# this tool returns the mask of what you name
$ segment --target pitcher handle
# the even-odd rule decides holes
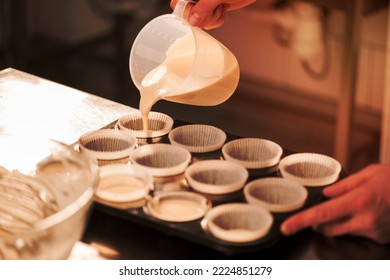
[[[182,19],[187,20],[190,7],[194,6],[197,2],[198,1],[192,0],[179,0],[177,3],[173,12],[173,16],[174,15]]]

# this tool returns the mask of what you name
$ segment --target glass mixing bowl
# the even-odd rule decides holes
[[[87,223],[98,179],[98,169],[96,161],[78,153],[71,147],[53,140],[35,138],[30,135],[13,136],[0,134],[0,259],[67,259],[76,241],[80,240]]]

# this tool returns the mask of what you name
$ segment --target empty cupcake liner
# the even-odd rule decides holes
[[[138,166],[147,170],[151,174],[156,177],[162,177],[171,176],[183,173],[190,162],[191,158],[191,153],[185,149],[180,147],[167,144],[148,144],[150,145],[145,145],[138,148],[133,152],[130,158],[134,165]]]
[[[120,130],[124,130],[128,131],[138,139],[149,138],[153,138],[160,137],[169,133],[171,130],[174,123],[173,119],[169,116],[165,114],[158,112],[150,112],[148,117],[149,119],[149,130],[144,132],[143,128],[143,124],[141,114],[139,111],[130,114],[122,117],[117,120],[117,126]]]
[[[283,151],[281,147],[277,144],[269,140],[257,138],[243,138],[228,142],[223,146],[222,151],[223,156],[226,160],[238,163],[245,167],[249,169],[260,169],[272,167],[278,164],[282,155]]]
[[[79,152],[83,153],[88,156],[95,159],[100,160],[114,160],[128,158],[131,153],[134,149],[136,145],[136,138],[132,135],[125,131],[121,131],[110,129],[99,129],[101,130],[92,131],[85,134],[80,137],[78,143],[78,148]]]
[[[333,158],[325,155],[314,153],[298,153],[287,156],[280,161],[279,168],[282,177],[297,181],[305,186],[323,186],[331,184],[338,180],[341,170],[341,166],[339,162]]]
[[[105,166],[99,168],[99,179],[98,186],[95,193],[96,197],[102,200],[118,203],[134,202],[144,198],[148,195],[152,185],[152,176],[144,170],[138,168],[127,164],[114,164]]]
[[[213,126],[207,125],[195,124],[193,125],[186,125],[178,127],[174,129],[170,132],[168,136],[170,141],[172,145],[178,145],[185,148],[189,151],[193,153],[205,153],[215,151],[222,147],[226,140],[226,136],[225,132],[220,129]]]
[[[207,230],[215,237],[226,242],[240,243],[251,242],[259,239],[265,236],[269,231],[273,223],[273,217],[267,210],[260,206],[251,204],[241,203],[230,203],[217,206],[207,212],[204,219],[207,223]]]
[[[130,161],[130,157],[128,155],[127,157],[118,159],[110,160],[99,160],[99,159],[97,160],[98,166],[102,166],[116,164],[126,164]]]
[[[191,187],[197,191],[208,194],[225,194],[234,192],[239,190],[244,186],[249,175],[247,170],[242,166],[236,163],[220,160],[206,160],[204,161],[200,161],[193,164],[188,167],[185,172],[185,176],[188,183]]]
[[[243,191],[246,201],[251,204],[255,204],[263,207],[272,212],[280,213],[283,212],[287,212],[299,209],[303,206],[308,196],[308,191],[304,186],[297,182],[292,180],[281,178],[269,178],[259,179],[252,181],[245,186]]]
[[[211,206],[210,202],[203,196],[199,194],[191,192],[183,191],[166,191],[162,192],[158,192],[149,200],[144,208],[147,213],[158,219],[171,222],[186,222],[196,220],[202,218]]]

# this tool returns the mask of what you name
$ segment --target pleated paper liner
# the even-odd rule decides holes
[[[273,223],[273,218],[269,211],[260,206],[244,203],[229,203],[216,206],[207,212],[202,222],[203,224],[203,229],[210,233],[216,238],[223,241],[235,243],[243,243],[252,242],[260,239],[267,235],[271,228]]]
[[[250,175],[259,176],[270,174],[277,171],[277,167],[283,152],[282,148],[277,144],[269,140],[257,138],[243,138],[241,139],[234,140],[225,144],[222,149],[222,153],[225,160],[235,162],[245,167],[250,171]]]
[[[125,164],[113,164],[105,166],[99,168],[99,179],[98,186],[95,193],[96,197],[104,201],[108,201],[114,203],[127,203],[142,200],[147,196],[152,188],[153,181],[152,180],[152,176],[146,171],[131,165]]]
[[[186,168],[189,164],[191,160],[191,153],[183,148],[167,144],[159,144],[154,144],[144,145],[136,149],[132,154],[130,158],[133,164],[146,170],[155,177],[167,177],[177,175],[183,173]]]
[[[213,126],[208,125],[196,124],[191,125],[186,125],[178,127],[174,129],[170,132],[168,136],[171,144],[180,146],[185,148],[189,151],[193,153],[206,153],[215,151],[221,148],[225,142],[227,137],[225,132],[220,129]]]
[[[114,208],[124,210],[134,209],[141,208],[146,205],[147,199],[148,198],[144,198],[139,200],[127,202],[115,202],[107,200],[102,199],[98,197],[95,197],[95,201],[101,204]]]
[[[233,162],[231,162],[220,160],[207,160],[194,163],[187,168],[185,172],[185,176],[188,183],[194,190],[207,194],[216,194],[214,195],[231,193],[240,190],[244,185],[248,178],[248,171],[242,166]]]
[[[148,124],[149,128],[148,132],[143,130],[143,124],[141,114],[139,111],[137,111],[122,117],[118,119],[117,124],[117,129],[127,131],[133,135],[138,139],[138,144],[146,144],[150,142],[154,143],[160,141],[161,137],[169,133],[172,128],[174,123],[173,119],[169,116],[165,114],[158,112],[150,112],[148,117],[149,119]]]
[[[85,134],[80,137],[78,143],[78,147],[79,152],[83,153],[89,157],[96,159],[100,165],[119,162],[124,162],[129,159],[129,157],[136,145],[136,138],[132,135],[125,131],[122,131],[110,129],[99,129],[101,130],[92,131]]]
[[[339,162],[333,158],[325,155],[314,153],[297,153],[285,157],[280,161],[279,168],[282,177],[297,181],[298,182],[305,186],[312,187],[319,187],[331,184],[338,180],[341,170],[341,166]]]
[[[144,209],[146,213],[158,219],[170,222],[184,222],[193,221],[202,218],[211,206],[210,202],[202,195],[197,193],[184,191],[165,191],[161,192],[157,192],[151,199],[149,199]]]
[[[274,177],[269,177],[255,180],[248,183],[243,190],[245,198],[248,203],[258,205],[263,207],[271,212],[280,213],[288,212],[296,210],[303,206],[308,196],[308,191],[304,186],[297,182],[292,180]]]
[[[130,161],[130,157],[128,155],[127,157],[118,159],[110,160],[97,160],[98,166],[102,166],[116,164],[125,164],[129,162]]]

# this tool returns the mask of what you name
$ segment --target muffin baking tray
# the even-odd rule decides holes
[[[228,255],[246,253],[263,250],[270,247],[280,241],[283,237],[279,230],[280,223],[295,212],[309,207],[322,201],[323,197],[321,193],[322,187],[309,187],[307,198],[303,206],[297,210],[281,213],[276,212],[272,213],[273,223],[267,234],[261,238],[253,241],[238,243],[225,241],[217,238],[209,232],[207,222],[205,218],[200,218],[186,222],[175,222],[157,218],[149,213],[148,208],[145,203],[144,207],[132,208],[115,207],[115,204],[105,203],[100,200],[96,200],[95,209],[120,218],[126,221],[143,225],[173,236],[187,240],[219,251]],[[212,207],[228,203],[246,203],[243,187],[240,190],[225,194],[201,194],[209,200]],[[191,164],[199,161],[210,160],[217,160],[223,158],[222,148],[211,152],[203,153],[192,153],[192,159]],[[259,173],[254,173],[250,172],[247,183],[259,178],[274,177],[281,177],[278,170],[274,168],[273,172]],[[167,185],[172,185],[172,182],[176,180],[175,188],[180,185],[181,190],[191,191],[197,193],[194,189],[190,188],[187,183],[184,176],[179,176],[174,180],[170,179]],[[235,140],[242,138],[241,137],[226,133],[226,143]],[[157,183],[155,179],[155,185],[154,190],[157,194],[157,188],[164,190],[164,181]],[[175,119],[173,127],[174,128],[189,124]],[[168,134],[160,138],[159,142],[170,144]],[[282,159],[294,152],[283,150]],[[116,122],[104,127],[115,129]],[[340,174],[340,178],[345,177],[346,173],[342,170]]]

